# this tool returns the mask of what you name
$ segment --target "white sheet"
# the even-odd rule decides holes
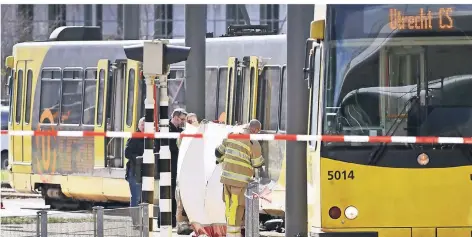
[[[197,129],[192,129],[188,126],[185,133],[192,133],[196,132],[206,134],[203,139],[197,138],[183,138],[179,154],[178,180],[182,201],[186,212],[190,222],[196,222],[205,225],[225,223],[225,206],[222,197],[223,187],[220,181],[221,167],[215,163],[216,159],[214,152],[216,148],[230,132],[240,132],[243,126],[229,126],[210,122],[207,124],[203,124]]]
[[[225,213],[225,205],[223,201],[223,186],[220,182],[220,178],[222,170],[221,165],[217,165],[214,170],[210,178],[206,189],[205,200],[205,211],[208,218],[207,221],[212,224],[226,224]]]
[[[187,151],[190,144],[193,139],[194,138],[190,138],[186,137],[187,138],[182,139],[179,150],[178,162],[177,175],[177,180],[179,180],[180,173],[181,167],[186,155],[186,151]],[[200,133],[201,128],[193,126],[187,123],[186,126],[185,130],[181,133],[186,134],[193,134]]]
[[[181,197],[185,210],[190,221],[198,220],[206,223],[206,214],[204,208],[204,200],[206,181],[205,182],[204,170],[203,155],[193,155],[196,154],[202,154],[203,140],[194,138],[183,138],[181,144],[179,153],[178,182]],[[204,132],[206,126],[201,126],[198,128],[192,128],[189,126],[184,133],[200,132]]]

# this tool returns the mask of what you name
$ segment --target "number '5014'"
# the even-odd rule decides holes
[[[344,171],[328,171],[328,180],[344,180],[351,179],[353,180],[355,178],[353,170],[348,171],[342,170]]]

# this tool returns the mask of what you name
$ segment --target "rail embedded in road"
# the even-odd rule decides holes
[[[0,191],[0,195],[3,199],[4,197],[13,198],[15,197],[20,198],[41,198],[41,195],[39,194],[33,194],[19,193],[14,190],[15,189],[7,188],[1,188]]]

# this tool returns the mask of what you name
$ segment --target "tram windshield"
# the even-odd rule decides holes
[[[472,136],[472,48],[472,5],[328,5],[325,45],[327,61],[324,88],[324,107],[323,134],[385,136]]]

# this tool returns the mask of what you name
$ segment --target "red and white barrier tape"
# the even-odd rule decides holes
[[[247,140],[259,140],[272,141],[276,140],[295,141],[313,141],[336,142],[349,142],[372,143],[410,143],[433,144],[472,144],[472,137],[441,137],[387,136],[361,136],[339,135],[307,135],[285,134],[228,134],[225,138]],[[37,136],[70,137],[98,137],[135,138],[175,139],[178,138],[190,137],[197,138],[210,137],[214,135],[200,133],[196,134],[174,133],[163,133],[159,132],[153,133],[131,132],[106,132],[84,131],[57,131],[53,130],[45,131],[12,131],[2,130],[1,135],[18,136]]]

